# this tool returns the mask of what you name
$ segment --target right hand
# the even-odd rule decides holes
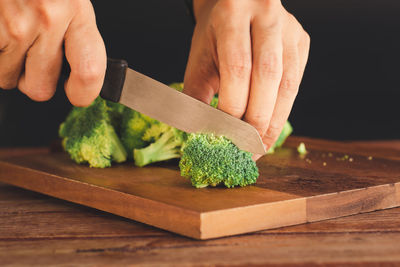
[[[101,89],[105,74],[107,58],[104,44],[96,25],[94,10],[89,0],[0,0],[0,88],[11,89],[16,87],[30,98],[37,101],[47,101],[54,95],[61,70],[64,50],[68,62],[71,68],[70,76],[65,85],[66,94],[72,104],[78,106],[87,106],[97,97]]]

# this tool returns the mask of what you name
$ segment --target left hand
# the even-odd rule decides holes
[[[276,141],[288,117],[298,91],[308,57],[310,38],[296,19],[286,11],[279,0],[194,0],[194,10],[197,24],[194,31],[191,48],[184,81],[185,87],[184,92],[204,102],[209,103],[215,94],[219,93],[219,103],[218,108],[253,125],[259,131],[267,150]]]

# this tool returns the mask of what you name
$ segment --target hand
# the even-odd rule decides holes
[[[93,8],[89,0],[1,0],[0,5],[0,88],[11,89],[16,87],[30,98],[37,101],[45,101],[51,98],[55,91],[61,68],[64,47],[66,56],[71,68],[70,76],[65,85],[65,91],[71,103],[78,106],[87,106],[97,97],[102,86],[106,67],[106,53],[104,44],[97,28]]]
[[[267,149],[276,141],[288,117],[297,93],[308,57],[310,38],[295,18],[283,8],[279,0],[194,0],[194,10],[197,23],[193,35],[192,44],[184,80],[185,87],[184,92],[202,101],[209,103],[215,94],[219,93],[219,103],[218,108],[253,125],[259,132]]]

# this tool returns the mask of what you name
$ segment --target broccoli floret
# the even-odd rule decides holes
[[[123,114],[124,111],[126,107],[124,105],[117,103],[109,101],[106,101],[106,103],[109,108],[108,112],[110,117],[110,120],[114,128],[118,135],[120,135],[121,131],[122,118]]]
[[[191,180],[192,185],[197,188],[201,188],[209,186],[216,186],[222,182],[228,188],[238,186],[244,186],[254,184],[259,175],[257,166],[252,159],[252,153],[241,150],[228,139],[224,137],[220,137],[210,134],[189,134],[188,138],[183,148],[183,154],[179,163],[181,175]]]
[[[60,125],[59,134],[63,139],[63,146],[73,160],[78,163],[89,163],[89,167],[95,167],[102,168],[111,166],[111,161],[122,162],[126,160],[127,154],[114,128],[111,123],[110,116],[111,108],[107,106],[106,101],[98,98],[88,107],[74,107],[64,122]]]
[[[127,108],[125,108],[122,115],[121,134],[121,140],[125,148],[129,153],[129,157],[132,158],[133,156],[133,150],[139,148],[143,148],[151,143],[142,139],[142,138],[147,129],[151,127],[152,124],[157,121],[153,119],[134,110]]]
[[[181,157],[181,147],[184,142],[186,135],[184,132],[160,122],[157,122],[147,129],[142,138],[145,141],[151,142],[151,144],[146,147],[139,149],[134,149],[134,155],[135,165],[141,167],[152,163]]]
[[[169,84],[169,87],[176,89],[176,90],[181,92],[183,91],[184,85],[183,83],[171,83],[173,84]]]
[[[276,148],[277,148],[281,147],[287,138],[293,131],[293,129],[289,121],[286,121],[286,122],[276,142],[270,148],[267,153],[270,154],[274,153]]]

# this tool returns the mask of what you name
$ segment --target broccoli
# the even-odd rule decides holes
[[[228,139],[222,136],[220,137],[210,134],[189,134],[188,138],[183,147],[183,154],[179,163],[182,177],[190,178],[192,185],[197,188],[201,188],[209,186],[216,186],[222,183],[229,188],[237,186],[244,186],[254,184],[259,175],[257,165],[252,159],[252,153],[241,150]]]
[[[115,115],[119,112],[112,107],[108,106],[106,101],[98,98],[88,107],[75,107],[60,126],[59,130],[59,134],[63,139],[63,146],[73,160],[78,163],[88,163],[90,167],[95,167],[102,168],[111,166],[111,161],[122,162],[126,160],[127,154],[111,122],[112,113]]]
[[[177,158],[181,158],[179,164],[182,176],[190,178],[192,185],[198,188],[223,184],[227,187],[244,186],[255,183],[258,176],[258,169],[252,158],[252,154],[241,150],[226,137],[210,134],[196,133],[188,134],[117,103],[108,102],[98,97],[89,107],[85,108],[74,107],[68,116],[65,122],[61,124],[59,132],[63,140],[64,148],[77,163],[88,163],[90,167],[109,167],[113,161],[122,162],[126,160],[127,156],[134,159],[135,165],[142,167],[155,162]],[[273,153],[274,149],[281,146],[292,131],[291,124],[287,121],[278,139],[268,152]],[[183,90],[182,82],[169,85],[179,91]],[[218,98],[216,95],[209,104],[216,108],[218,104]]]
[[[181,158],[181,147],[185,141],[186,133],[175,128],[160,122],[154,124],[149,128],[147,129],[142,138],[142,140],[146,141],[151,142],[149,146],[139,149],[134,149],[134,160],[136,166],[142,167],[151,163],[177,158]]]
[[[181,157],[181,148],[186,138],[186,133],[175,128],[148,117],[140,113],[127,108],[124,111],[122,122],[121,137],[123,143],[127,151],[133,151],[129,155],[134,158],[135,165],[141,167],[145,166],[152,163]],[[183,83],[174,83],[169,86],[179,91],[183,91]],[[212,106],[216,107],[218,102],[217,97],[214,97],[211,103]]]
[[[289,121],[286,121],[286,122],[276,142],[271,146],[267,152],[269,154],[271,154],[275,152],[275,149],[281,147],[289,135],[292,133],[293,129]]]
[[[136,111],[126,107],[123,111],[121,125],[121,140],[125,148],[129,153],[129,157],[132,158],[133,156],[133,150],[137,148],[142,148],[150,144],[150,142],[143,140],[142,137],[148,128],[150,128],[152,124],[157,121],[153,119]]]
[[[171,83],[173,84],[169,84],[169,88],[170,87],[177,90],[178,91],[182,92],[184,87],[184,84],[182,83]]]

